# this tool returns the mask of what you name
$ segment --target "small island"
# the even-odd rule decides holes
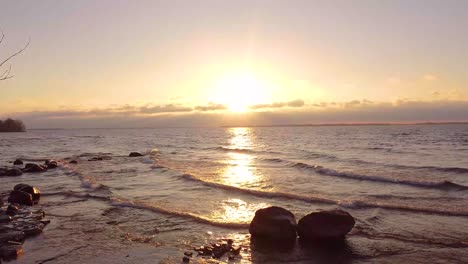
[[[9,118],[5,119],[7,120],[0,120],[0,132],[25,132],[26,130],[24,123],[20,120],[16,120]]]

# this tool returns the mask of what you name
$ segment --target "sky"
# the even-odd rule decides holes
[[[254,125],[312,123],[467,121],[468,99],[468,33],[466,27],[468,23],[468,1],[443,0],[377,1],[372,0],[314,1],[243,1],[181,1],[177,0],[157,1],[80,0],[74,1],[12,1],[0,0],[0,28],[6,36],[0,46],[0,61],[30,42],[28,48],[0,69],[0,74],[11,65],[13,78],[0,82],[0,118],[12,117],[23,119],[28,127],[101,127]]]

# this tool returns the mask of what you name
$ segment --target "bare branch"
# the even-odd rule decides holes
[[[2,74],[0,76],[0,81],[3,80],[4,80],[14,77],[13,75],[9,75],[11,71],[11,64],[8,69]]]
[[[15,53],[11,55],[2,62],[0,63],[0,67],[1,67],[7,62],[14,57],[18,55],[24,51],[29,45],[30,43],[30,39],[29,39],[26,45],[21,49]]]

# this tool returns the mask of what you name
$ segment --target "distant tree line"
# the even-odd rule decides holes
[[[7,120],[0,120],[0,132],[25,132],[26,130],[24,123],[20,120],[16,120],[9,118],[5,119]]]

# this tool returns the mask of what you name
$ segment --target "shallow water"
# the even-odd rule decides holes
[[[125,257],[111,252],[129,252],[131,261],[148,261],[179,262],[184,250],[225,237],[233,237],[247,248],[236,262],[312,262],[319,263],[342,262],[402,262],[425,263],[429,256],[434,262],[447,263],[468,261],[468,125],[397,125],[393,126],[340,126],[318,127],[134,129],[33,130],[25,133],[0,133],[0,167],[17,158],[36,160],[51,158],[61,161],[61,168],[41,174],[28,174],[13,178],[0,178],[0,192],[6,191],[19,182],[31,183],[43,192],[42,204],[54,220],[41,236],[27,243],[25,255],[16,262],[31,263],[56,256],[58,251],[64,251],[63,256],[47,262],[69,263],[84,259],[88,262],[105,263],[125,262]],[[291,252],[265,251],[250,245],[247,227],[256,210],[271,205],[282,206],[292,211],[297,219],[310,212],[322,209],[340,208],[349,212],[357,219],[356,227],[348,237],[345,249],[328,251],[323,249],[295,247]],[[92,162],[87,159],[99,155],[106,156],[112,159]],[[147,155],[135,158],[126,157],[130,151],[138,151]],[[79,165],[67,164],[67,158],[79,158]],[[63,244],[76,246],[68,249]]]

